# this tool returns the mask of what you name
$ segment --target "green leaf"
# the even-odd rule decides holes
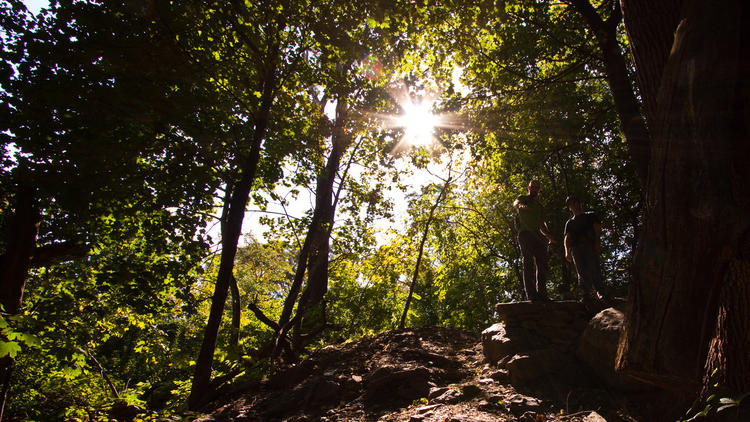
[[[23,342],[25,344],[30,347],[34,347],[39,348],[41,347],[41,341],[39,337],[35,335],[26,333],[21,333],[19,337],[19,340]]]
[[[13,341],[0,341],[0,357],[4,357],[9,356],[12,358],[16,357],[17,353],[21,351],[21,347],[17,342]]]

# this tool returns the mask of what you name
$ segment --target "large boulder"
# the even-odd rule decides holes
[[[613,307],[602,310],[590,319],[578,342],[576,357],[586,365],[595,376],[610,387],[622,390],[640,390],[643,386],[618,374],[614,371],[620,337],[624,329],[625,317],[620,309]]]

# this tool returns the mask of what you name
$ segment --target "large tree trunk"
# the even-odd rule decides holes
[[[657,98],[661,83],[661,77],[665,66],[670,54],[674,38],[674,32],[680,20],[680,11],[685,0],[661,0],[657,1],[631,0],[621,0],[621,8],[626,30],[630,42],[631,52],[636,68],[636,77],[641,95],[647,123],[652,126],[659,120]]]
[[[16,207],[12,218],[7,227],[6,249],[0,257],[0,303],[5,314],[15,315],[20,311],[25,284],[35,251],[41,215],[36,200],[34,189],[21,184],[18,189],[16,197]],[[1,420],[8,391],[11,385],[10,380],[14,365],[14,361],[9,355],[0,359],[0,420]]]
[[[626,332],[621,342],[618,367],[630,375],[661,386],[695,393],[708,383],[708,375],[716,368],[720,386],[736,392],[750,391],[750,291],[748,284],[750,273],[750,171],[747,160],[750,155],[750,79],[748,33],[748,5],[746,0],[734,0],[721,3],[699,0],[685,0],[682,8],[650,0],[622,0],[639,78],[647,88],[643,90],[645,103],[654,109],[649,115],[652,144],[649,177],[644,205],[644,226],[636,253]],[[666,33],[674,33],[674,42],[666,46],[663,40]],[[641,18],[651,21],[651,25],[642,25]]]
[[[7,226],[6,249],[0,257],[0,303],[3,307],[5,313],[13,315],[18,313],[21,306],[25,282],[36,251],[36,244],[41,216],[33,188],[21,185],[16,196],[16,206],[11,222]]]

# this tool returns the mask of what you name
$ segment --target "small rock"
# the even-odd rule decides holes
[[[487,385],[492,384],[496,381],[494,379],[490,378],[482,378],[484,379],[480,379],[479,382],[482,385]]]
[[[537,412],[532,411],[528,411],[524,413],[519,417],[519,421],[526,422],[537,422],[539,421],[538,417]]]
[[[537,399],[531,397],[527,397],[519,394],[510,398],[505,404],[512,413],[517,416],[521,415],[522,416],[530,412],[535,413],[539,410],[541,406],[541,402]]]
[[[506,332],[505,324],[501,323],[496,323],[482,332],[481,336],[484,356],[488,362],[493,364],[508,355],[513,355],[518,349],[518,343],[511,341]]]
[[[486,400],[481,400],[478,404],[477,406],[479,410],[485,410],[483,411],[489,410],[495,407],[496,406]]]
[[[415,409],[415,411],[419,414],[425,414],[441,406],[441,404],[432,404],[434,405],[429,405],[425,406]]]
[[[499,360],[496,365],[497,367],[502,369],[506,367],[507,363],[511,360],[513,356],[511,355],[506,355],[506,356]]]
[[[117,401],[111,408],[108,413],[111,418],[122,420],[130,420],[140,413],[144,412],[143,408],[133,405],[129,405],[123,401]]]
[[[605,418],[604,418],[596,412],[592,410],[592,412],[585,417],[584,416],[583,422],[607,422]]]
[[[469,384],[462,386],[461,391],[463,396],[467,399],[471,399],[478,396],[482,392],[481,388],[473,384]]]
[[[403,370],[395,367],[381,367],[374,371],[367,379],[364,399],[369,406],[378,403],[388,403],[392,405],[398,402],[408,402],[428,395],[430,390],[429,382],[430,372],[427,368],[420,367]]]
[[[434,399],[435,402],[440,403],[446,403],[450,404],[459,402],[461,400],[462,394],[456,390],[450,389],[439,396]]]
[[[336,381],[327,379],[320,380],[307,383],[303,386],[306,391],[307,389],[305,401],[313,405],[319,405],[338,402],[340,395],[340,385]]]
[[[490,374],[490,378],[494,380],[504,384],[508,383],[509,379],[509,374],[508,370],[504,369],[500,369],[500,370],[495,371]]]
[[[568,360],[567,356],[554,349],[546,349],[542,350],[535,350],[529,351],[522,355],[514,355],[512,359],[506,364],[511,379],[514,385],[519,385],[530,384],[547,375],[558,370],[562,367],[562,363]]]
[[[447,387],[434,387],[436,388],[431,388],[428,397],[428,399],[432,400],[433,399],[440,396],[449,390],[449,388]]]
[[[501,395],[498,394],[494,394],[490,396],[489,395],[488,399],[491,403],[498,404],[504,404],[504,402],[505,398]]]

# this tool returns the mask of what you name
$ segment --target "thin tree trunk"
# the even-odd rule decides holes
[[[442,200],[451,181],[450,175],[446,180],[439,194],[434,203],[431,207],[420,242],[417,258],[410,286],[409,292],[406,299],[403,312],[400,321],[398,328],[400,329],[404,329],[408,312],[418,277],[421,261],[423,256],[424,246],[428,237],[429,229],[434,217],[434,212]]]
[[[606,71],[606,75],[617,113],[628,145],[629,152],[641,185],[645,187],[648,170],[648,166],[650,150],[650,139],[645,120],[641,113],[639,101],[636,97],[628,72],[626,63],[617,40],[617,28],[622,19],[619,2],[615,2],[609,18],[604,22],[589,0],[570,0],[573,7],[584,19],[596,38],[601,50]]]
[[[344,150],[348,144],[343,129],[345,122],[347,111],[346,101],[339,96],[336,107],[336,120],[332,137],[332,149],[325,167],[317,179],[315,207],[305,240],[300,251],[294,278],[290,291],[285,299],[283,308],[279,320],[274,349],[277,353],[281,341],[291,327],[291,316],[304,282],[304,275],[308,273],[308,285],[310,276],[311,268],[318,261],[320,244],[325,243],[326,250],[333,223],[333,217],[335,210],[335,206],[332,201],[334,179]],[[325,275],[327,280],[327,249],[326,251]],[[319,269],[315,275],[319,275]]]
[[[188,405],[191,410],[197,410],[210,393],[210,381],[214,354],[216,343],[230,284],[233,277],[234,261],[237,250],[246,208],[260,158],[261,146],[266,133],[271,106],[274,98],[275,82],[274,76],[270,75],[264,83],[261,106],[257,114],[251,149],[240,169],[240,179],[236,184],[231,185],[231,196],[227,207],[226,219],[221,225],[222,251],[218,273],[206,328],[196,365],[191,391],[188,401]]]
[[[232,304],[232,321],[230,341],[229,340],[231,346],[236,347],[239,345],[239,337],[241,326],[241,305],[240,292],[236,278],[232,275],[230,282],[230,288]]]
[[[337,94],[336,117],[332,135],[332,149],[323,172],[319,175],[316,190],[316,201],[314,214],[320,215],[316,223],[310,226],[311,247],[308,262],[308,274],[306,287],[300,298],[295,326],[295,335],[293,346],[295,350],[303,349],[302,331],[303,323],[312,321],[318,326],[310,327],[309,338],[313,338],[315,333],[319,333],[325,325],[325,308],[321,307],[313,315],[312,311],[322,302],[328,287],[328,280],[330,237],[334,223],[336,201],[333,186],[344,153],[352,141],[351,137],[346,133],[345,128],[348,123],[348,114],[347,93]]]
[[[291,319],[293,310],[302,287],[307,267],[307,263],[312,240],[312,236],[309,229],[299,254],[294,278],[289,293],[285,299],[283,308],[279,319],[278,328],[275,337],[274,356],[278,349],[282,340],[289,328],[289,323]],[[318,226],[317,220],[321,217],[314,213],[311,222],[311,227]]]
[[[348,107],[345,95],[339,95],[337,99],[336,114],[336,120],[332,137],[332,149],[325,168],[319,177],[316,192],[316,201],[315,212],[321,216],[317,227],[311,227],[313,239],[309,262],[309,270],[307,286],[300,300],[300,308],[304,316],[305,310],[321,301],[327,289],[329,241],[334,222],[334,191],[333,186],[344,152],[350,144],[351,140],[344,130],[347,120]]]
[[[277,357],[283,343],[283,338],[292,327],[298,323],[303,314],[298,312],[299,318],[290,321],[292,311],[298,297],[308,267],[315,258],[310,259],[310,252],[317,233],[313,228],[321,226],[320,222],[326,213],[320,212],[316,201],[316,208],[313,213],[313,217],[300,254],[293,284],[285,301],[279,323],[276,328],[276,336],[274,342],[272,356]],[[344,138],[343,125],[347,122],[343,120],[347,114],[345,104],[342,103],[342,110],[337,109],[337,129],[334,135],[334,145],[343,145],[338,153],[329,157],[326,169],[331,169],[332,159],[339,161],[351,140]],[[330,208],[328,228],[325,233],[325,242],[328,242],[333,228],[335,211],[344,180],[352,163],[351,158],[341,178],[342,182],[333,198]],[[321,180],[330,181],[332,195],[332,182],[337,170],[334,170],[333,174]],[[362,141],[360,141],[354,149],[358,149]],[[327,285],[327,262],[325,280]],[[339,168],[337,163],[335,169]],[[296,347],[301,346],[297,343]]]
[[[0,358],[0,367],[2,371],[1,376],[2,381],[0,395],[0,421],[3,421],[4,410],[7,398],[7,396],[11,386],[11,378],[14,364],[14,360],[8,356],[4,356],[6,357]]]

